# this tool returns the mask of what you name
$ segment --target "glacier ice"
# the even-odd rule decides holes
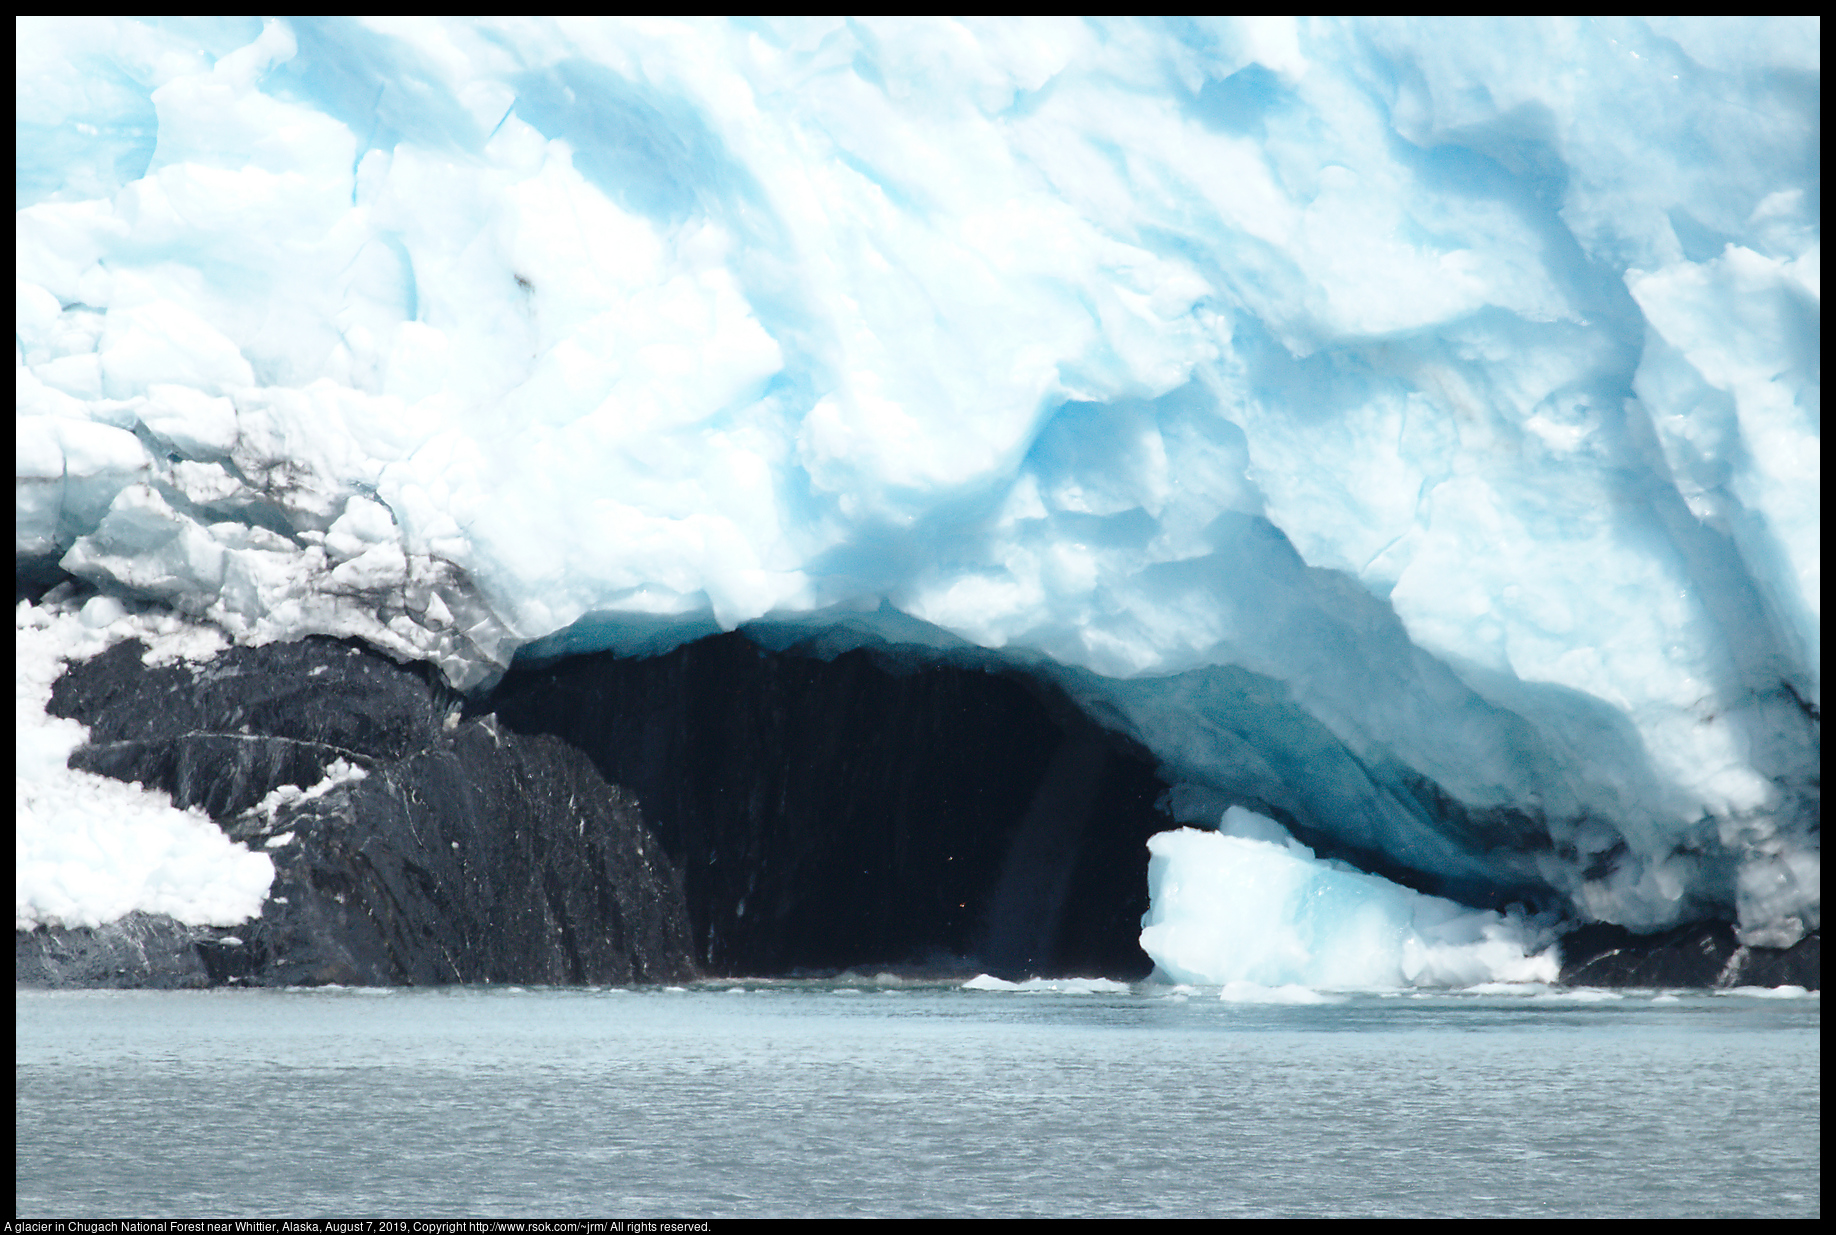
[[[1214,829],[1231,805],[1278,817],[1305,845],[1475,906],[1528,901],[1642,929],[1737,915],[1749,943],[1789,943],[1819,924],[1819,25],[1815,19],[663,22],[613,19],[176,21],[23,19],[16,73],[16,553],[255,641],[331,632],[439,664],[456,685],[487,683],[520,648],[655,651],[717,629],[1003,659],[1052,676],[1097,718],[1138,738],[1162,760],[1180,822]],[[1180,841],[1275,861],[1242,836]]]
[[[1152,903],[1141,941],[1162,974],[1175,982],[1221,986],[1332,988],[1469,987],[1490,981],[1554,983],[1560,970],[1548,933],[1518,916],[1473,909],[1420,893],[1331,860],[1323,861],[1268,818],[1231,806],[1216,831],[1184,828],[1152,838],[1149,878]]]

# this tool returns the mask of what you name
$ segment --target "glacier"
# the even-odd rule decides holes
[[[1535,975],[1548,916],[1651,932],[1699,920],[1735,921],[1745,944],[1786,948],[1819,927],[1820,25],[1816,19],[761,21],[21,18],[16,73],[16,561],[21,579],[78,577],[143,626],[153,605],[240,644],[351,635],[477,692],[524,659],[602,650],[649,656],[722,630],[768,645],[1015,668],[1040,677],[1159,760],[1175,830],[1158,850],[1149,936],[1207,940],[1161,966],[1218,982],[1356,981],[1253,959],[1302,919],[1266,882],[1291,878],[1348,922],[1376,909],[1395,948],[1360,973],[1434,975],[1433,948],[1516,948],[1490,971]],[[20,786],[21,837],[69,889],[108,846],[64,849],[39,747]],[[21,605],[21,715],[48,682],[33,640],[72,619]],[[20,921],[96,920],[128,902],[76,907],[29,880],[21,862]],[[231,920],[260,876],[241,851],[224,899]]]

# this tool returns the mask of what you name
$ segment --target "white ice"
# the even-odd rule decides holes
[[[1149,843],[1151,904],[1140,942],[1167,981],[1222,987],[1224,999],[1280,1003],[1291,988],[1342,990],[1411,987],[1470,987],[1489,982],[1555,982],[1560,970],[1552,939],[1522,919],[1427,896],[1336,861],[1320,859],[1271,820],[1233,806],[1215,831],[1185,828],[1155,836]]]
[[[1034,978],[1016,982],[1002,979],[986,974],[980,974],[960,984],[962,989],[980,991],[1006,991],[1026,993],[1087,994],[1125,994],[1131,991],[1129,984],[1110,979],[1096,978]]]
[[[225,646],[220,634],[169,617],[129,614],[118,601],[96,596],[81,607],[21,602],[16,609],[16,929],[29,930],[40,924],[98,926],[136,910],[166,914],[188,924],[234,924],[259,914],[275,873],[271,859],[230,841],[199,809],[177,810],[168,795],[68,768],[68,754],[88,738],[84,725],[45,714],[54,680],[69,659],[86,659],[125,637],[146,640],[153,663],[184,657],[205,658]]]
[[[137,20],[69,16],[16,25],[16,543],[125,598],[160,599],[242,641],[349,633],[476,685],[524,646],[655,651],[724,627],[775,639],[913,643],[938,656],[997,655],[1054,676],[1095,715],[1141,740],[1186,791],[1291,817],[1350,851],[1382,854],[1452,888],[1540,886],[1575,914],[1651,929],[1705,915],[1737,916],[1749,942],[1789,943],[1820,922],[1815,705],[1820,698],[1820,26],[1815,18],[1153,21]]]

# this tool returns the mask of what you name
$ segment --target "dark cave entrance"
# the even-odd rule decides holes
[[[878,966],[943,969],[973,966],[1004,977],[1080,975],[1140,979],[1153,968],[1137,941],[1148,905],[1146,840],[1171,824],[1154,806],[1165,790],[1143,748],[1094,726],[1051,686],[1017,675],[944,664],[909,670],[862,649],[829,659],[766,651],[739,634],[726,633],[645,660],[595,654],[513,669],[476,710],[495,712],[506,729],[556,735],[584,751],[608,780],[634,791],[657,838],[683,873],[698,962],[710,976],[764,976]]]

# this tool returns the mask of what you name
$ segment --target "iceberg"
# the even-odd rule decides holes
[[[1653,932],[1704,920],[1736,922],[1743,943],[1786,948],[1820,927],[1820,27],[1816,18],[669,21],[606,18],[173,20],[22,18],[16,66],[16,559],[21,580],[81,579],[112,601],[157,604],[238,644],[352,636],[477,694],[523,659],[602,651],[649,656],[735,629],[764,646],[1009,668],[1037,677],[1158,760],[1174,831],[1158,846],[1149,949],[1167,971],[1273,986],[1338,979],[1237,952],[1230,922],[1263,918],[1277,941],[1365,913],[1386,941],[1360,974],[1531,973],[1537,914]],[[263,873],[246,860],[225,903],[243,904]],[[1253,812],[1286,839],[1217,830]],[[58,826],[21,791],[21,833]]]
[[[1151,907],[1141,941],[1165,977],[1177,983],[1232,987],[1334,989],[1478,986],[1489,981],[1555,983],[1561,972],[1548,931],[1515,915],[1473,909],[1423,894],[1317,855],[1288,836],[1271,820],[1232,806],[1217,831],[1186,828],[1158,835],[1149,842]]]

